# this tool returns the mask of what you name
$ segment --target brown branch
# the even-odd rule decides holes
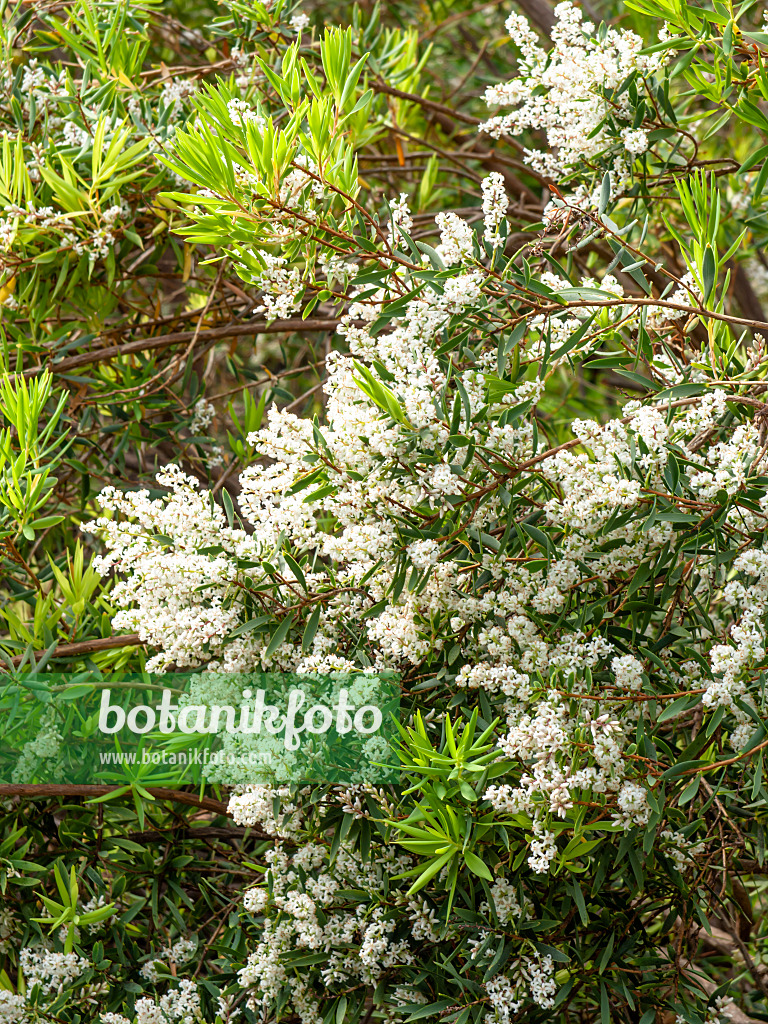
[[[63,373],[87,365],[134,353],[166,348],[178,344],[188,343],[196,337],[196,331],[181,331],[88,351],[50,363],[49,367],[53,373]],[[198,332],[197,339],[202,342],[223,338],[266,333],[308,332],[334,330],[341,321],[337,319],[310,319],[293,318],[269,322],[262,320],[255,320],[242,324],[230,324]],[[26,378],[40,374],[40,366],[23,371]]]
[[[84,797],[90,799],[112,793],[124,788],[120,786],[89,784],[0,784],[0,798],[13,797],[34,798],[57,797]],[[197,807],[227,816],[228,814],[227,804],[211,798],[184,791],[161,787],[148,787],[143,787],[152,797],[161,800],[166,800]]]
[[[370,85],[377,92],[414,103],[434,113],[437,121],[443,129],[451,133],[454,131],[454,122],[457,121],[474,126],[481,124],[480,119],[459,111],[440,103],[427,99],[416,94],[397,89],[380,81],[371,81]]]
[[[125,838],[132,841],[141,843],[165,841],[169,842],[182,841],[188,839],[222,839],[233,841],[245,837],[248,830],[240,827],[185,827],[165,829],[158,828],[128,833]],[[257,829],[250,829],[250,832],[258,838],[273,838],[267,834]]]
[[[685,975],[701,989],[706,995],[711,997],[718,987],[717,983],[710,979],[699,966],[684,957],[679,957],[674,965],[680,974]],[[721,1012],[734,1024],[760,1024],[757,1018],[752,1017],[745,1013],[734,1001],[728,1001]],[[657,951],[662,958],[671,961],[666,951],[661,949]]]
[[[515,326],[523,319],[530,315],[549,317],[576,308],[592,307],[609,308],[628,306],[656,306],[666,309],[672,309],[705,319],[710,319],[738,326],[744,326],[768,333],[768,322],[734,316],[659,298],[632,295],[622,299],[610,300],[563,300],[562,303],[547,305],[531,302],[532,310],[516,318],[504,326]]]
[[[124,647],[139,646],[143,643],[137,633],[132,633],[66,644],[58,644],[51,658],[71,658],[100,651]],[[20,655],[11,659],[14,667],[18,667],[27,655]],[[34,651],[35,655],[43,655],[45,651]],[[4,666],[0,663],[0,673]]]

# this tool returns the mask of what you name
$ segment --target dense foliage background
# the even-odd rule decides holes
[[[2,3],[0,515],[2,700],[44,704],[42,726],[0,785],[0,1020],[142,1024],[285,1020],[313,1024],[548,1021],[652,1024],[768,1021],[765,825],[768,454],[766,196],[768,177],[768,34],[760,5],[652,0],[552,9],[546,1],[313,4],[22,0]],[[402,684],[402,787],[213,786],[204,794],[164,789],[162,770],[125,768],[106,789],[35,783],[63,743],[55,683],[60,674],[200,668],[215,691],[225,670],[399,672]]]

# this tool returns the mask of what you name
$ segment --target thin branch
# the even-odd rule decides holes
[[[74,658],[83,655],[116,648],[141,646],[142,642],[137,633],[132,633],[66,644],[58,644],[51,658]],[[18,667],[27,655],[20,655],[12,659],[14,667]],[[37,651],[33,653],[42,656],[46,651]],[[4,668],[0,663],[0,673]]]
[[[50,363],[50,370],[55,373],[64,373],[83,366],[135,353],[166,348],[178,344],[188,343],[196,337],[203,342],[216,339],[257,334],[332,331],[340,324],[340,319],[311,319],[291,318],[276,321],[253,320],[243,324],[229,324],[197,332],[193,331],[176,332],[85,352]],[[39,375],[41,367],[35,367],[24,371],[25,378]]]
[[[119,786],[88,784],[0,784],[0,798],[12,797],[35,798],[60,797],[84,797],[90,799],[112,793],[126,787]],[[197,807],[223,815],[228,815],[227,804],[209,797],[199,796],[194,793],[162,787],[148,787],[143,787],[155,799],[171,801]],[[270,838],[265,832],[265,838]]]

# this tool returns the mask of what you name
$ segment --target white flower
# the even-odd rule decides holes
[[[630,121],[635,115],[626,93],[620,93],[611,104],[604,99],[635,70],[647,76],[652,74],[667,60],[664,50],[650,57],[640,55],[644,40],[630,31],[609,29],[599,37],[592,22],[582,21],[582,12],[568,0],[555,7],[557,21],[551,32],[553,48],[549,54],[540,48],[537,38],[523,17],[514,14],[507,22],[507,28],[520,52],[520,78],[493,86],[486,91],[486,100],[490,106],[515,107],[514,111],[493,117],[480,127],[494,138],[535,130],[546,132],[548,150],[525,150],[525,160],[541,173],[557,178],[569,167],[596,156],[604,150],[609,135],[604,120],[609,113],[618,121]],[[647,137],[642,130],[627,129],[621,136],[627,152],[634,156],[647,149]]]
[[[483,200],[483,211],[485,223],[484,239],[495,247],[500,244],[499,235],[500,225],[504,222],[509,203],[505,190],[502,176],[497,172],[493,172],[483,180],[481,185]]]
[[[622,130],[621,137],[625,148],[633,157],[641,154],[647,150],[649,144],[646,132],[640,129],[632,129],[628,128]]]
[[[308,15],[302,12],[295,14],[290,18],[289,24],[295,32],[299,32],[308,27],[310,20]]]

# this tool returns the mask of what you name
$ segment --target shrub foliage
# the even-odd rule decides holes
[[[2,4],[0,523],[3,715],[27,700],[46,705],[39,734],[20,751],[4,750],[0,813],[0,1020],[124,1024],[265,1022],[511,1024],[512,1020],[652,1024],[768,1021],[768,934],[765,875],[768,624],[768,474],[766,192],[768,177],[768,30],[754,4],[633,0],[603,12],[525,0],[511,13],[495,3],[316,5],[224,0],[214,6],[124,0]],[[400,674],[401,738],[401,786],[219,782],[204,793],[163,790],[163,768],[121,769],[109,790],[35,784],[65,741],[55,681],[61,673],[189,670],[216,696],[231,672]]]

